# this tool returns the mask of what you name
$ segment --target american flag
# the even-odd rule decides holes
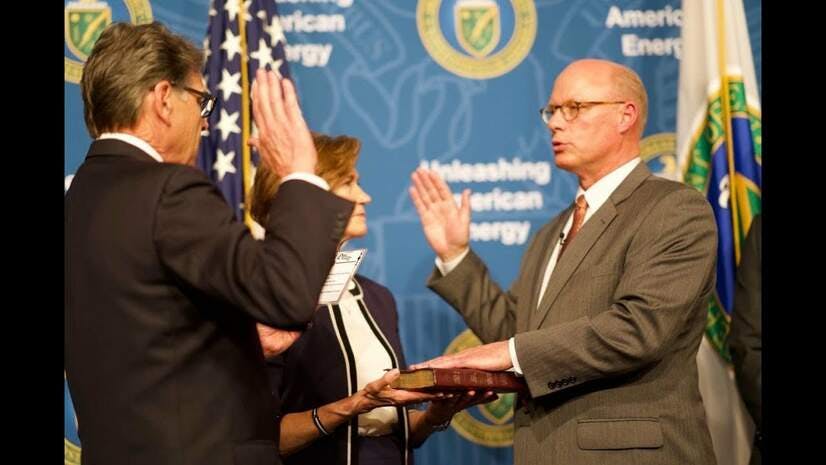
[[[205,78],[210,93],[217,97],[216,105],[209,119],[209,131],[201,140],[197,165],[207,173],[220,189],[228,202],[235,209],[237,218],[250,224],[249,216],[244,209],[245,194],[252,182],[258,161],[256,154],[252,154],[247,145],[248,138],[255,131],[251,115],[250,90],[257,69],[266,67],[278,71],[282,77],[290,77],[284,50],[286,41],[277,12],[276,2],[272,0],[212,0],[209,13],[209,23],[204,45],[206,55]]]

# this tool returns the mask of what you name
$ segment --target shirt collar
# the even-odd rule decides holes
[[[116,139],[134,146],[140,149],[159,162],[164,162],[164,161],[160,154],[147,142],[133,135],[125,133],[115,132],[109,133],[102,133],[97,140],[112,139]]]
[[[588,205],[588,210],[593,212],[599,209],[622,182],[641,161],[641,157],[636,157],[620,166],[599,180],[586,190],[583,190],[581,186],[578,189],[577,196],[584,194]]]

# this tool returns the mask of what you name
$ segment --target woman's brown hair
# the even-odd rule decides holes
[[[316,174],[326,181],[333,189],[346,182],[355,168],[361,145],[358,139],[344,135],[333,137],[320,133],[313,132],[312,136],[318,155]],[[263,225],[266,220],[272,201],[277,192],[281,179],[277,174],[270,170],[262,163],[258,168],[248,197],[250,204],[250,213],[253,219]]]

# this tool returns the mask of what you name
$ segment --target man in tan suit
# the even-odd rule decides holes
[[[715,464],[714,456],[698,386],[696,356],[705,325],[707,301],[715,283],[716,229],[712,211],[701,193],[685,185],[653,176],[639,157],[639,145],[647,114],[647,95],[638,75],[626,67],[601,60],[580,60],[569,65],[556,80],[548,105],[541,112],[552,137],[556,165],[577,175],[580,183],[575,203],[539,230],[523,258],[518,276],[507,292],[494,283],[481,259],[468,247],[470,218],[469,191],[463,192],[461,206],[456,205],[446,183],[433,172],[417,170],[410,193],[421,219],[426,238],[437,255],[436,269],[427,283],[430,287],[461,313],[468,325],[487,344],[452,355],[440,357],[414,367],[470,367],[491,370],[513,369],[525,377],[529,390],[515,413],[515,464]]]

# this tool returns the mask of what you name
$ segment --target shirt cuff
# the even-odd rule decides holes
[[[435,259],[435,264],[443,276],[447,275],[450,272],[463,260],[470,250],[468,246],[462,253],[450,260],[444,262],[437,256]]]
[[[330,191],[330,186],[326,181],[320,177],[314,174],[303,172],[294,172],[282,178],[282,183],[291,180],[296,179],[305,181],[315,185],[325,190]]]
[[[518,361],[515,346],[515,338],[511,337],[508,342],[508,347],[514,371],[517,375],[522,376],[523,374],[520,366]]]

